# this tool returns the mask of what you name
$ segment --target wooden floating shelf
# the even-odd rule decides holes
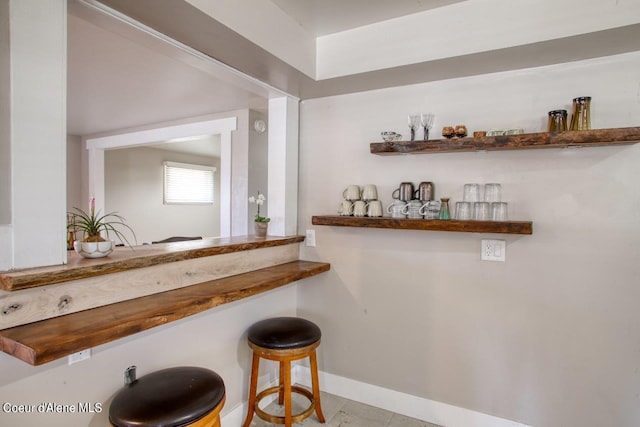
[[[502,222],[494,221],[431,220],[421,219],[399,219],[386,217],[378,218],[344,216],[332,215],[326,215],[324,216],[312,216],[312,225],[344,226],[349,227],[380,228],[415,230],[447,231],[452,232],[494,233],[532,235],[532,221],[506,221]]]
[[[106,343],[213,308],[220,305],[245,298],[283,286],[293,282],[325,272],[330,269],[330,264],[304,261],[294,261],[275,266],[148,296],[125,301],[0,331],[0,350],[32,365],[39,365],[61,358],[79,351]]]
[[[140,268],[193,259],[241,251],[299,243],[304,240],[304,236],[294,236],[257,238],[253,236],[237,236],[225,238],[214,238],[182,242],[137,246],[132,248],[120,247],[107,257],[96,259],[86,259],[72,251],[68,251],[68,264],[61,265],[0,272],[0,290],[13,291],[103,275]]]
[[[443,139],[423,141],[407,141],[370,143],[370,153],[378,155],[421,154],[440,153],[530,149],[547,148],[587,147],[634,144],[640,141],[640,127],[603,129],[580,131],[571,131],[555,133],[544,132],[514,135],[490,136],[479,138],[470,137],[466,138]]]

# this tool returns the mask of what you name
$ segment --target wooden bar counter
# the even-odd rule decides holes
[[[94,346],[100,345],[228,303],[246,298],[328,271],[330,264],[298,260],[299,244],[305,236],[269,237],[265,239],[244,236],[225,239],[212,239],[128,248],[120,248],[108,257],[100,259],[84,259],[70,253],[68,265],[0,273],[4,289],[0,294],[0,350],[32,365],[40,365]]]

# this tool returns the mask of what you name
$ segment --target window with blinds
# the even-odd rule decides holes
[[[163,161],[164,175],[164,204],[212,204],[214,201],[214,177],[215,167]]]

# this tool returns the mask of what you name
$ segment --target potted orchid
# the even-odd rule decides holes
[[[85,212],[84,210],[74,207],[74,211],[68,213],[68,220],[67,229],[71,231],[75,234],[79,231],[82,232],[82,239],[74,241],[73,246],[76,252],[81,255],[88,258],[99,258],[109,255],[113,250],[115,242],[109,238],[111,232],[124,244],[131,246],[130,242],[121,230],[124,228],[130,231],[135,239],[135,233],[131,227],[125,223],[125,218],[115,212],[113,212],[101,215],[100,211],[95,211],[95,198],[91,198],[89,202],[89,212]],[[102,232],[106,235],[107,239],[102,236]]]
[[[255,197],[253,196],[249,197],[249,202],[257,204],[257,212],[254,218],[254,223],[255,233],[256,237],[266,237],[268,225],[270,218],[261,216],[260,213],[260,209],[266,200],[265,196],[258,191],[258,195]]]

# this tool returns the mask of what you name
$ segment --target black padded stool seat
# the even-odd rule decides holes
[[[321,339],[321,331],[319,327],[312,322],[305,319],[293,317],[279,317],[261,321],[251,326],[248,331],[248,340],[252,343],[264,348],[275,349],[291,349],[304,347],[312,344]]]
[[[255,413],[260,418],[270,423],[283,424],[288,427],[307,418],[315,411],[318,421],[325,422],[321,407],[316,350],[321,340],[321,329],[311,321],[295,317],[278,317],[264,320],[256,323],[248,329],[248,343],[253,352],[247,416],[242,427],[249,427]],[[257,386],[261,358],[274,361],[279,363],[279,382],[278,386],[268,388],[258,393]],[[291,362],[309,357],[312,387],[311,391],[297,385],[291,385]],[[269,395],[278,393],[278,403],[284,406],[284,416],[278,416],[268,413],[260,407],[260,401]],[[292,407],[292,392],[306,397],[309,401],[309,407],[294,415]]]
[[[138,427],[142,426],[155,427],[174,427],[185,426],[200,420],[223,403],[225,398],[225,387],[222,378],[216,373],[208,369],[197,367],[177,367],[157,371],[144,376],[123,388],[114,398],[109,409],[109,420],[115,427]]]

